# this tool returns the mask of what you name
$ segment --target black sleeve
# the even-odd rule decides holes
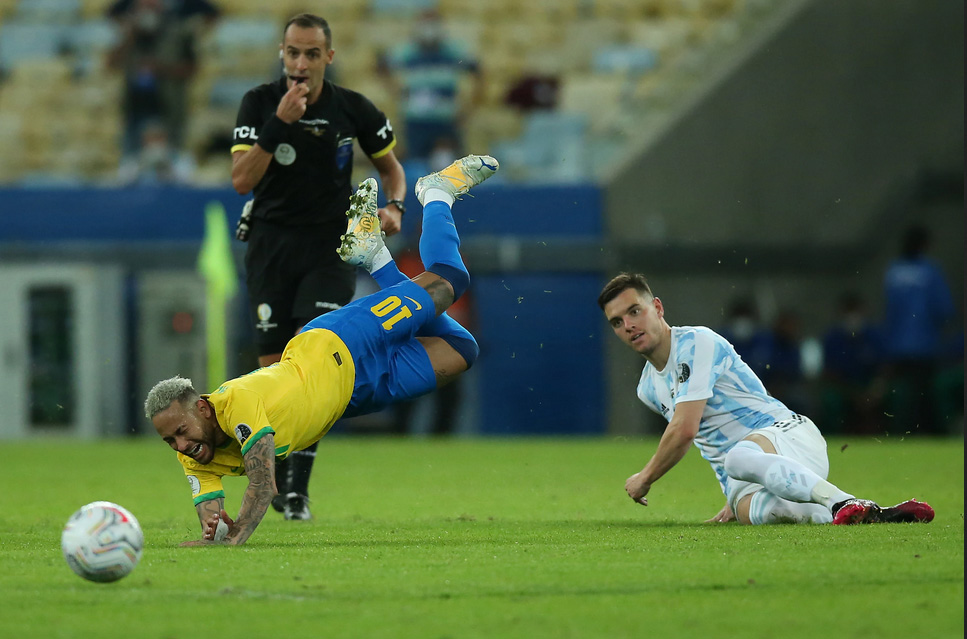
[[[250,90],[243,97],[237,117],[233,137],[232,148],[241,145],[254,146],[257,140],[264,121],[264,112],[260,105],[262,101],[255,90]]]
[[[361,94],[355,93],[352,96],[351,107],[353,116],[356,122],[358,132],[357,136],[360,147],[366,154],[372,156],[391,147],[395,140],[395,136],[390,122],[386,115],[374,105],[371,101]]]

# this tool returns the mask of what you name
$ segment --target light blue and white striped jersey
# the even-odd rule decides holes
[[[724,455],[738,442],[755,430],[767,427],[778,421],[790,418],[794,413],[778,400],[769,396],[763,384],[726,339],[707,327],[671,327],[671,346],[669,358],[663,371],[659,371],[650,363],[646,363],[637,388],[637,395],[642,402],[670,422],[676,403],[707,399],[695,442],[703,458],[709,461],[722,487],[723,493],[727,494],[728,478],[724,470]]]

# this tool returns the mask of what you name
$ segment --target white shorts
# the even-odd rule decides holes
[[[766,428],[755,430],[752,434],[763,436],[771,442],[779,455],[790,458],[802,464],[825,480],[828,476],[829,468],[826,442],[819,430],[810,418],[800,415],[795,415],[787,420],[778,421]],[[743,498],[765,488],[760,484],[730,479],[728,501],[734,512],[736,511],[738,502]]]

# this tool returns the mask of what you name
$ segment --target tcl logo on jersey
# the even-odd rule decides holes
[[[234,129],[234,135],[235,139],[257,139],[258,136],[255,127],[247,126],[241,126]]]
[[[387,119],[385,125],[377,132],[380,137],[384,139],[388,139],[389,132],[393,132],[393,129],[388,119]]]

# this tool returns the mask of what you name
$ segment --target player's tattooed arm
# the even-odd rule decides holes
[[[264,516],[275,493],[275,447],[273,434],[269,433],[263,436],[251,446],[244,456],[244,464],[249,483],[243,496],[238,518],[230,525],[230,529],[224,539],[225,543],[237,545],[243,544],[252,535]]]
[[[447,310],[454,301],[454,295],[453,290],[449,283],[440,278],[423,286],[433,301],[436,313],[438,315]]]

